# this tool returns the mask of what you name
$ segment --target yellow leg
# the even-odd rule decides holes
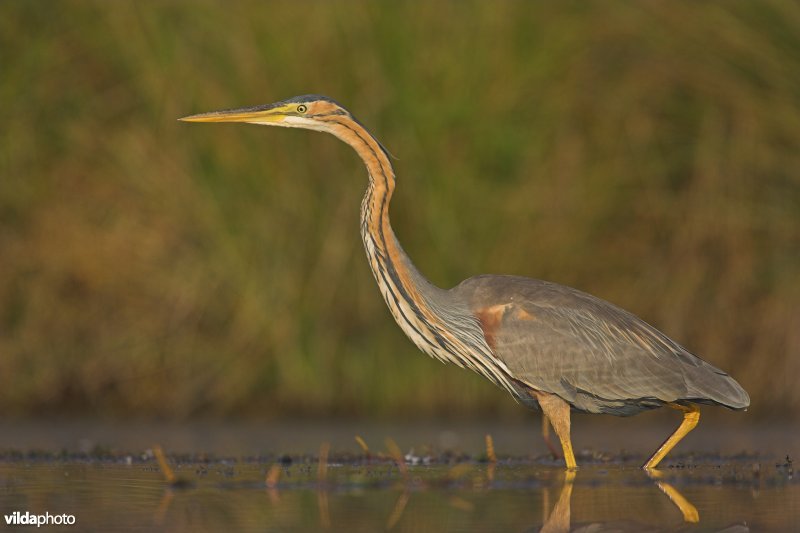
[[[568,469],[573,470],[577,468],[571,443],[570,432],[570,407],[568,403],[556,395],[537,392],[535,394],[544,414],[551,424],[560,440],[566,465]]]
[[[566,466],[568,470],[573,470],[577,469],[577,465],[575,460],[570,438],[568,437],[564,439],[559,435],[561,442]]]
[[[644,469],[651,469],[656,468],[663,458],[696,426],[699,421],[700,415],[699,409],[693,405],[687,406],[678,404],[670,403],[670,407],[684,412],[684,419],[676,430],[659,448],[643,466]]]

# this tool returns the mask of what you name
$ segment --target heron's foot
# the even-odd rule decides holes
[[[648,470],[655,469],[664,457],[698,424],[700,416],[700,412],[698,408],[692,405],[683,405],[675,403],[670,403],[669,406],[683,412],[683,419],[680,425],[675,431],[659,448],[641,468]]]

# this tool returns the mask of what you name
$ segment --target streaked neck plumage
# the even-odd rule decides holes
[[[395,235],[390,223],[389,206],[395,187],[395,174],[387,153],[377,141],[360,123],[348,117],[334,116],[325,121],[332,127],[329,131],[348,144],[359,154],[367,169],[370,180],[361,205],[361,234],[371,269],[383,296],[393,316],[404,331],[421,350],[440,359],[437,348],[440,344],[437,339],[438,333],[428,324],[432,319],[434,323],[441,322],[431,309],[431,305],[447,297],[447,293],[429,282],[418,270],[402,248]]]
[[[444,362],[450,362],[482,374],[510,392],[513,388],[504,369],[486,362],[496,361],[484,339],[479,323],[465,303],[456,299],[450,291],[443,290],[430,283],[417,269],[402,248],[390,225],[389,206],[395,186],[395,175],[387,152],[361,124],[347,116],[336,115],[326,117],[330,132],[351,146],[363,160],[369,175],[369,182],[361,207],[361,234],[370,266],[384,298],[394,318],[406,334],[423,352]],[[479,356],[476,352],[482,352],[484,357]]]

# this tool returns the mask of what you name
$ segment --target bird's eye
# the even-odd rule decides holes
[[[301,104],[297,106],[297,112],[301,113],[305,113],[307,110],[307,106]]]

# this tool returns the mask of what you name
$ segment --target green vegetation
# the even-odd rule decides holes
[[[190,113],[269,102],[304,93],[326,93],[350,108],[398,158],[399,183],[393,207],[394,228],[410,255],[435,283],[448,287],[476,273],[512,273],[556,281],[594,293],[633,311],[700,355],[733,374],[751,394],[757,413],[800,413],[800,134],[800,4],[787,1],[743,2],[532,3],[524,2],[75,2],[6,1],[0,4],[0,381],[0,411],[7,413],[79,412],[114,415],[344,414],[381,415],[522,413],[505,395],[466,371],[446,368],[418,353],[393,322],[372,280],[358,237],[358,206],[367,177],[354,153],[331,136],[244,126],[186,125],[175,120]]]

